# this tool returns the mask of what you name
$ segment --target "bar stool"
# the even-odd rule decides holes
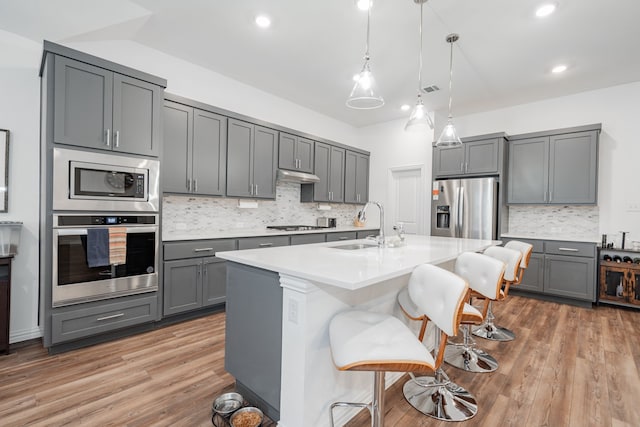
[[[409,373],[412,379],[425,387],[433,387],[437,384],[442,384],[438,391],[438,401],[440,402],[438,411],[431,411],[434,418],[452,421],[465,421],[477,413],[477,402],[474,396],[466,389],[451,381],[440,365],[433,376],[423,376],[416,378],[413,373]],[[424,313],[423,314],[409,296],[408,287],[404,287],[399,293],[397,299],[399,306],[406,317],[412,320],[421,322],[418,338],[429,350],[433,350],[432,345],[436,339],[434,334],[436,328],[431,327],[427,330],[429,319]],[[482,322],[482,317],[481,313],[465,301],[461,320],[471,316],[479,319],[478,324]],[[436,414],[445,414],[437,417]],[[427,332],[429,336],[425,339]]]
[[[331,427],[334,425],[333,416],[334,408],[347,406],[366,407],[371,413],[373,427],[382,427],[384,423],[384,375],[386,371],[409,372],[435,372],[442,362],[441,354],[435,359],[427,349],[415,336],[408,326],[398,319],[390,315],[357,310],[350,310],[338,314],[330,321],[329,334],[332,356],[337,369],[344,371],[374,371],[374,391],[371,404],[361,403],[337,402],[332,404],[330,410]],[[454,283],[435,281],[439,277],[439,270],[433,275],[429,273],[434,269],[442,270],[432,265],[423,265],[416,268],[410,279],[409,290],[412,299],[423,301],[432,306],[431,319],[439,326],[455,333],[460,316],[464,297],[469,289],[463,278]],[[417,282],[414,278],[417,270],[420,277],[427,276],[434,280],[433,286],[425,286],[423,281]]]
[[[478,325],[482,323],[488,312],[489,303],[500,298],[505,266],[502,261],[482,254],[467,252],[462,254],[457,258],[454,269],[455,273],[468,281],[471,292],[471,297],[481,297],[484,302],[481,316],[473,314],[468,316],[463,315],[461,322],[463,333],[463,342],[459,344],[448,344],[445,351],[444,361],[451,365],[466,371],[479,373],[495,371],[498,367],[497,360],[481,349],[477,348],[474,341],[471,337],[470,331],[471,325]]]
[[[503,281],[503,288],[498,301],[502,301],[507,297],[510,285],[514,283],[517,279],[521,261],[522,255],[519,251],[502,247],[493,246],[488,248],[484,251],[484,255],[500,260],[506,265]],[[493,301],[489,301],[487,314],[483,323],[472,331],[474,335],[483,338],[496,341],[510,341],[515,339],[515,334],[509,329],[495,325],[495,317],[492,310],[492,305]]]
[[[504,246],[506,248],[521,251],[522,257],[516,279],[511,285],[516,285],[521,284],[524,272],[528,267],[529,262],[532,254],[533,245],[523,242],[515,240],[506,243]]]
[[[424,339],[427,324],[430,320],[434,327],[434,348],[436,364],[433,376],[416,377],[410,372],[411,379],[403,386],[404,396],[412,406],[424,414],[440,420],[455,421],[463,421],[472,417],[477,413],[477,404],[474,396],[465,389],[450,381],[441,368],[448,336],[455,336],[465,311],[480,313],[464,302],[468,295],[468,285],[464,279],[444,269],[431,265],[422,265],[413,271],[407,289],[400,292],[398,299],[402,309],[410,319],[422,321],[419,339]],[[455,310],[451,310],[451,303],[458,297]],[[444,296],[446,305],[442,306]]]

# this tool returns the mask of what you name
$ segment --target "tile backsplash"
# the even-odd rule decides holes
[[[325,203],[321,204],[332,208],[328,210],[318,210],[319,203],[300,203],[300,183],[278,182],[276,190],[276,200],[257,200],[257,208],[247,209],[238,207],[240,200],[233,198],[197,197],[172,195],[164,197],[162,214],[163,226],[163,233],[169,233],[187,230],[194,232],[198,230],[209,231],[245,230],[260,229],[270,225],[315,225],[318,217],[337,217],[337,227],[352,225],[353,219],[362,205]]]
[[[509,210],[509,234],[536,235],[551,236],[556,235],[568,238],[584,238],[585,236],[597,238],[599,234],[599,210],[597,206],[539,206],[535,205],[519,206],[510,205]]]

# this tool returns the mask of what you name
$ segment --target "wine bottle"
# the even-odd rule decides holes
[[[623,295],[623,279],[621,276],[620,281],[616,289],[616,296],[618,297],[622,297]]]

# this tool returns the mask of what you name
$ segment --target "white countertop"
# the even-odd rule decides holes
[[[263,228],[251,229],[208,230],[183,230],[163,231],[162,238],[162,242],[186,240],[211,239],[252,237],[303,234],[326,233],[340,232],[361,231],[369,231],[378,230],[380,227],[366,227],[345,226],[341,227],[330,227],[319,229],[299,231],[293,231],[275,230]]]
[[[354,290],[409,273],[417,266],[424,263],[439,264],[456,258],[460,253],[468,251],[481,251],[488,247],[500,243],[498,241],[407,235],[405,246],[397,248],[379,248],[370,240],[354,240],[303,245],[237,251],[217,252],[216,256],[231,261],[309,280],[320,282],[345,289]],[[349,250],[336,248],[355,243],[374,244],[366,249]]]
[[[570,235],[546,234],[512,233],[502,233],[501,237],[505,238],[516,239],[520,238],[525,239],[548,240],[562,241],[577,242],[596,243],[600,243],[600,238],[597,236],[584,235],[580,236]]]

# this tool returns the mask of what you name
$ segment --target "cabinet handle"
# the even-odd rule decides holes
[[[256,183],[254,186],[254,195],[258,195],[258,186]]]
[[[343,237],[339,237],[339,240],[348,240],[349,238],[345,236],[341,236]]]
[[[551,189],[549,192],[549,202],[552,202],[553,198],[553,193]]]
[[[465,162],[465,173],[469,172],[468,171],[468,162]]]
[[[120,147],[119,146],[119,131],[115,131],[114,134],[114,143],[116,148]]]
[[[464,162],[461,162],[460,165],[460,171],[463,172],[464,172]]]
[[[96,321],[101,321],[113,319],[118,318],[124,316],[124,313],[123,312],[119,313],[102,317],[96,319]]]
[[[260,242],[259,247],[269,247],[273,246],[273,243],[269,242],[270,243],[261,243]]]
[[[202,264],[199,264],[197,270],[197,275],[200,277],[202,274]]]
[[[197,179],[194,179],[193,182],[194,186],[194,190],[192,191],[197,192]]]
[[[189,179],[187,179],[186,182],[187,191],[191,191],[191,180]]]
[[[571,248],[559,247],[558,249],[559,251],[572,252],[579,252],[579,249]]]
[[[208,247],[206,248],[199,248],[193,249],[193,252],[197,252],[196,253],[200,252],[204,252],[213,251],[213,249],[212,247]]]
[[[105,133],[106,135],[106,140],[105,142],[107,147],[111,146],[110,145],[110,137],[111,139],[110,133],[110,129],[106,129]]]

